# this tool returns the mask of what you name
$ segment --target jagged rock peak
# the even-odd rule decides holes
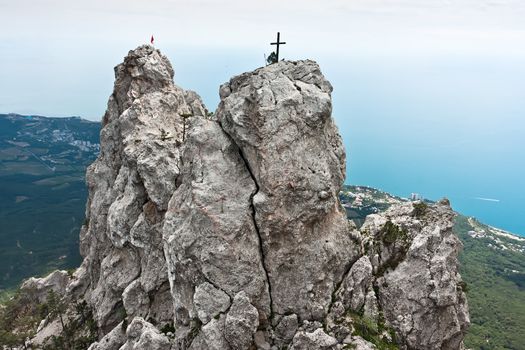
[[[127,108],[129,103],[134,99],[150,91],[158,91],[162,89],[173,85],[174,70],[166,56],[162,55],[160,51],[149,45],[144,45],[130,51],[123,62],[115,67],[115,86],[114,95],[122,113]]]
[[[123,62],[115,67],[116,84],[120,84],[128,75],[134,78],[140,78],[156,86],[160,84],[169,84],[173,79],[174,75],[174,71],[170,62],[166,56],[162,54],[159,50],[150,45],[142,45],[135,49],[129,51]]]
[[[331,116],[332,104],[330,95],[332,87],[322,74],[317,63],[308,60],[292,62],[284,61],[233,78],[220,89],[221,101],[216,115],[224,130],[238,147],[256,186],[252,201],[255,223],[262,247],[262,257],[271,290],[272,310],[276,315],[297,314],[300,321],[313,319],[320,320],[324,317],[333,292],[345,269],[358,257],[358,245],[350,239],[345,213],[340,204],[338,195],[345,176],[345,153],[341,138]]]
[[[312,84],[316,86],[325,93],[332,93],[333,87],[329,82],[322,74],[319,66],[315,61],[309,60],[303,60],[299,61],[283,61],[264,67],[262,67],[251,72],[247,72],[232,78],[229,82],[222,85],[219,92],[221,99],[228,97],[231,92],[238,90],[243,86],[245,86],[256,76],[260,75],[262,80],[269,80],[286,78],[292,82],[300,81],[305,84]],[[296,86],[296,89],[300,90],[300,86]]]
[[[162,224],[169,200],[176,188],[181,166],[181,148],[186,138],[188,119],[192,117],[198,118],[206,115],[206,110],[197,94],[182,89],[172,84],[173,70],[167,58],[150,46],[142,46],[129,52],[123,63],[115,67],[116,79],[113,92],[110,97],[101,132],[101,152],[98,158],[87,170],[87,180],[89,195],[86,211],[86,222],[81,231],[80,240],[81,250],[84,260],[76,274],[77,278],[70,286],[70,290],[82,297],[94,308],[94,317],[103,335],[122,320],[122,314],[131,317],[143,317],[157,324],[172,323],[173,310],[162,240]]]
[[[116,80],[101,131],[101,155],[87,170],[89,195],[86,213],[87,221],[80,234],[83,262],[67,288],[67,298],[86,300],[97,326],[99,341],[92,344],[90,350],[177,349],[341,349],[348,346],[372,350],[375,346],[360,336],[379,329],[384,332],[373,336],[385,343],[407,349],[453,349],[460,346],[469,318],[457,268],[457,255],[460,245],[451,232],[452,216],[448,205],[423,206],[411,203],[368,218],[360,231],[348,221],[338,196],[345,177],[345,150],[332,116],[331,86],[314,61],[279,62],[235,77],[220,87],[221,101],[214,118],[210,118],[198,95],[173,85],[173,67],[159,51],[148,45],[133,50],[116,69]],[[362,335],[359,330],[370,323],[378,326]],[[32,285],[49,287],[47,282],[33,281]]]

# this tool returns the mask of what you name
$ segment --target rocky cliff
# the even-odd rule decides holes
[[[134,49],[115,70],[116,81],[103,122],[100,157],[87,169],[89,196],[81,240],[82,266],[76,271],[64,292],[65,300],[84,300],[91,309],[99,338],[89,349],[339,349],[346,348],[459,349],[469,321],[466,301],[457,267],[457,255],[461,244],[451,232],[453,213],[446,200],[432,206],[410,203],[393,208],[383,215],[371,215],[360,230],[348,222],[338,196],[345,177],[345,154],[340,136],[331,116],[331,86],[314,61],[281,62],[235,77],[220,87],[221,102],[215,114],[208,113],[197,94],[173,85],[173,69],[166,57],[149,45]],[[40,334],[54,324],[49,319],[40,326]],[[33,290],[40,283],[32,280]]]

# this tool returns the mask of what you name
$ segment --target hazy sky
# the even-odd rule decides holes
[[[335,76],[350,69],[347,63],[352,57],[381,62],[418,58],[422,60],[459,56],[480,56],[525,57],[525,0],[271,0],[259,1],[235,0],[223,1],[201,0],[176,1],[158,0],[143,1],[131,0],[104,1],[100,0],[0,0],[0,83],[0,112],[20,112],[50,115],[78,115],[91,119],[100,119],[110,92],[113,76],[112,67],[121,61],[128,50],[148,41],[151,34],[155,34],[157,46],[171,58],[177,72],[176,81],[198,90],[213,110],[217,101],[217,86],[232,75],[263,64],[263,54],[270,51],[269,43],[279,29],[288,43],[281,53],[286,58],[314,58],[324,67],[330,64],[329,73]]]
[[[343,136],[348,156],[348,182],[371,185],[404,196],[416,191],[433,200],[447,195],[457,209],[487,222],[525,235],[523,208],[525,194],[525,0],[251,0],[212,1],[208,0],[175,1],[99,0],[0,0],[0,111],[57,116],[77,115],[98,121],[104,112],[113,84],[113,68],[132,49],[155,36],[157,47],[171,59],[175,69],[175,82],[183,88],[197,90],[210,110],[214,110],[218,102],[218,87],[233,75],[262,66],[278,30],[286,43],[280,55],[287,59],[311,58],[319,62],[323,72],[333,84],[334,116]]]

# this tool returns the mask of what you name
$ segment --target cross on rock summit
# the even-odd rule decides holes
[[[279,49],[280,45],[283,45],[287,43],[285,42],[281,42],[280,39],[280,32],[278,32],[277,35],[277,41],[269,44],[274,45],[276,45],[276,51],[271,53],[266,61],[270,64],[275,63],[279,61]]]

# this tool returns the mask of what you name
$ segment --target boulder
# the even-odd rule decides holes
[[[33,300],[38,303],[44,303],[46,300],[49,292],[53,292],[60,296],[65,294],[67,285],[70,281],[70,277],[67,271],[60,270],[56,270],[45,277],[39,278],[32,277],[23,282],[21,287],[21,291],[30,295]]]

